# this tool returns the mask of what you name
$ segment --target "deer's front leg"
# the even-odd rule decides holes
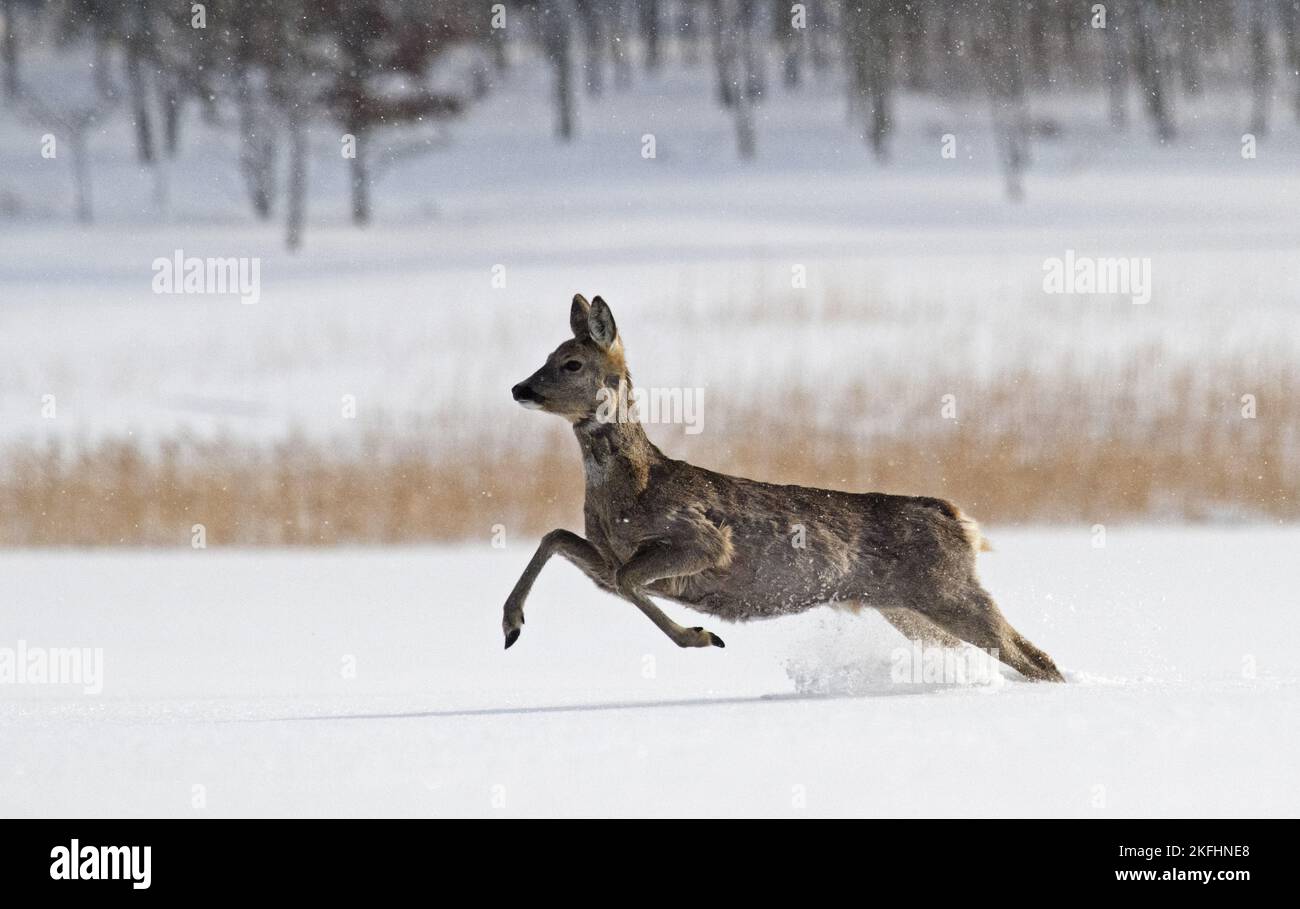
[[[728,553],[725,546],[721,551],[709,541],[700,541],[704,544],[657,541],[643,545],[616,573],[616,583],[618,592],[633,603],[671,639],[681,647],[726,647],[722,639],[701,627],[684,627],[671,620],[650,600],[644,591],[645,586],[661,579],[695,574],[724,562]]]
[[[614,574],[597,549],[585,539],[567,530],[557,529],[547,533],[507,599],[504,609],[503,628],[507,650],[518,639],[524,619],[523,606],[536,578],[550,557],[557,553],[567,558],[601,587],[612,591],[616,590]]]

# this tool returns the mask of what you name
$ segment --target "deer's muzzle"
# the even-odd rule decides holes
[[[522,382],[512,387],[512,395],[514,400],[526,407],[535,408],[541,407],[544,399],[530,386],[526,382]]]

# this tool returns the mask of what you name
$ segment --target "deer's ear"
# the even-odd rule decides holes
[[[603,349],[609,349],[615,342],[617,338],[617,328],[611,311],[605,302],[599,295],[593,298],[588,318],[588,327],[591,339]]]
[[[579,294],[575,294],[572,303],[570,315],[570,326],[575,338],[581,341],[590,337],[589,322],[589,315],[591,307],[586,298]]]

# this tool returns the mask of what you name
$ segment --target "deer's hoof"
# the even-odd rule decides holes
[[[697,634],[698,643],[692,646],[713,646],[721,648],[725,648],[725,644],[721,638],[711,632],[706,631],[701,626],[697,626],[690,629]]]
[[[505,649],[509,649],[516,641],[520,635],[522,626],[525,622],[522,610],[507,603],[503,616],[502,627],[505,638]]]

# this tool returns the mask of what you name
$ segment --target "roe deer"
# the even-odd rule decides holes
[[[968,641],[1033,680],[1064,681],[1053,661],[1010,626],[975,575],[976,552],[985,547],[976,523],[943,499],[870,493],[859,494],[761,482],[720,474],[666,457],[649,440],[640,422],[597,419],[600,392],[630,382],[621,341],[610,309],[598,295],[591,303],[575,295],[569,317],[573,336],[555,349],[537,372],[511,389],[514,399],[525,406],[564,416],[573,424],[585,467],[585,538],[562,528],[547,533],[505,603],[503,625],[506,649],[520,637],[525,599],[546,561],[557,552],[571,561],[600,587],[633,603],[680,647],[724,647],[722,639],[703,628],[677,625],[649,599],[652,594],[729,621],[791,615],[828,602],[875,608],[907,637],[949,647]],[[794,525],[803,525],[805,546],[795,548],[790,537]]]

